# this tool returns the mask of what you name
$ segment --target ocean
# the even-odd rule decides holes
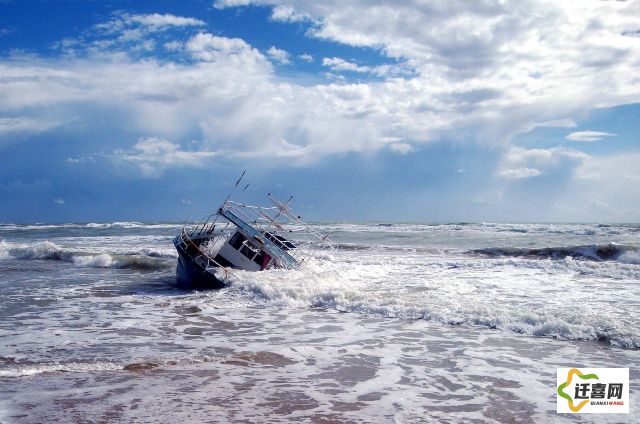
[[[405,423],[640,422],[640,225],[455,223],[449,224],[313,223],[318,230],[329,234],[339,248],[336,252],[323,251],[303,269],[236,273],[229,287],[218,291],[181,291],[175,287],[176,254],[171,241],[181,224],[118,222],[52,225],[0,225],[0,423],[187,422],[392,422]],[[556,371],[557,367],[630,367],[631,398],[629,415],[556,414]]]

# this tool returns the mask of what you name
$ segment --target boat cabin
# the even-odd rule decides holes
[[[266,251],[263,241],[257,237],[249,238],[239,228],[223,245],[216,256],[215,260],[224,266],[251,271],[256,271],[269,269],[275,259]]]

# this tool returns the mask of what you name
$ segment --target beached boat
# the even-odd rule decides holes
[[[185,225],[173,241],[179,255],[176,273],[178,286],[185,289],[200,288],[222,288],[226,286],[235,269],[250,271],[261,271],[275,268],[298,269],[315,256],[318,250],[335,250],[330,240],[292,212],[288,206],[292,198],[284,203],[267,194],[273,205],[268,207],[248,205],[231,200],[232,192],[220,207],[204,221],[191,226]],[[242,180],[242,175],[235,186]]]

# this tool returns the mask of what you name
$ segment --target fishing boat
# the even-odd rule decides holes
[[[272,205],[267,207],[244,204],[230,199],[243,178],[244,172],[236,183],[234,188],[220,207],[203,221],[189,226],[185,225],[173,241],[179,255],[176,272],[178,287],[185,289],[219,289],[228,285],[235,270],[254,271],[262,271],[274,268],[298,269],[314,258],[319,250],[335,250],[334,246],[327,236],[322,234],[291,211],[289,204],[294,197],[285,202],[278,201],[269,192],[267,196]]]

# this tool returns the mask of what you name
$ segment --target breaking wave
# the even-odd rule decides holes
[[[128,254],[117,254],[102,252],[91,252],[65,248],[49,241],[43,241],[28,245],[7,243],[6,241],[0,241],[0,259],[43,260],[52,260],[68,262],[79,266],[99,268],[121,268],[145,270],[158,270],[165,269],[175,266],[174,257],[149,249],[144,249]]]
[[[471,303],[468,307],[452,302],[439,304],[423,299],[400,299],[391,295],[380,296],[360,290],[340,288],[336,285],[323,286],[299,284],[272,284],[268,282],[255,280],[235,282],[230,289],[236,291],[243,297],[250,299],[253,304],[262,307],[290,308],[291,307],[324,309],[376,317],[431,321],[454,326],[462,325],[510,332],[537,337],[551,338],[561,340],[573,340],[602,342],[621,347],[635,349],[640,348],[640,334],[628,328],[617,325],[614,320],[604,319],[592,320],[585,317],[566,316],[560,311],[525,311],[514,307],[506,310]]]
[[[479,327],[538,337],[601,342],[632,349],[640,348],[640,334],[633,320],[620,316],[614,298],[607,297],[609,293],[623,292],[633,287],[628,283],[640,279],[640,271],[636,266],[614,261],[576,260],[570,257],[563,260],[541,260],[537,258],[475,258],[467,256],[443,259],[437,257],[427,258],[420,254],[404,257],[384,255],[353,257],[338,253],[294,271],[272,270],[257,274],[240,271],[227,291],[238,305],[281,309],[296,308],[317,308],[369,316],[431,321],[449,325]],[[597,301],[581,290],[582,281],[595,281],[604,293]],[[566,304],[583,306],[568,309]],[[630,255],[634,251],[628,250],[623,254]],[[594,306],[598,308],[598,314],[593,313]],[[550,274],[553,278],[541,278]]]
[[[138,228],[149,229],[172,228],[178,228],[183,224],[173,223],[145,223],[134,221],[118,221],[120,222],[102,223],[77,223],[55,224],[42,224],[38,223],[34,224],[24,224],[0,223],[0,231],[52,230],[63,229],[133,229]]]
[[[134,222],[122,221],[124,222],[102,223],[89,223],[85,225],[81,225],[82,227],[91,228],[123,228],[127,229],[134,228],[176,228],[180,226],[180,224],[164,223],[145,223],[133,221]]]
[[[607,244],[570,246],[535,248],[501,247],[474,249],[469,252],[475,254],[494,257],[515,257],[549,259],[563,259],[568,258],[598,261],[616,261],[633,264],[640,263],[640,249],[638,246],[611,243]]]

